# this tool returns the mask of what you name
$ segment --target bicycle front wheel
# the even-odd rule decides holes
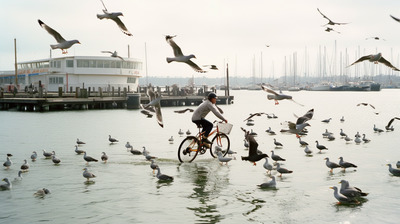
[[[213,158],[217,157],[217,152],[216,154],[217,149],[220,150],[221,150],[223,156],[224,156],[228,153],[230,146],[230,140],[226,134],[222,133],[217,133],[215,137],[212,139],[212,143],[210,151],[211,156],[215,157]]]
[[[180,162],[192,162],[196,157],[199,151],[199,140],[195,137],[193,136],[189,136],[185,138],[181,143],[178,150],[178,158]]]

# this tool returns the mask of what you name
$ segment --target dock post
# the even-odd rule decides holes
[[[100,98],[103,98],[103,94],[102,89],[101,87],[98,87],[98,90]]]
[[[80,96],[79,95],[80,91],[80,87],[76,87],[75,94],[75,98],[79,98]]]
[[[124,92],[123,96],[127,97],[127,88],[125,86],[123,92],[124,90]],[[129,86],[128,87],[129,89]]]
[[[62,91],[63,93],[62,88],[62,87],[58,87],[58,97],[62,97]]]
[[[88,97],[90,97],[91,91],[91,87],[88,87]]]
[[[4,89],[2,88],[0,88],[0,98],[3,98],[4,96]]]
[[[118,87],[118,97],[122,96],[121,95],[121,89],[122,88]]]
[[[43,89],[41,80],[39,80],[39,98],[42,98],[43,96]]]
[[[139,109],[140,107],[140,95],[142,94],[138,93],[131,93],[127,94],[127,109]]]
[[[114,86],[112,86],[112,97],[114,97]]]

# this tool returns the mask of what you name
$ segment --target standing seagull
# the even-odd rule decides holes
[[[360,58],[356,61],[347,67],[349,67],[359,62],[361,62],[365,60],[369,60],[370,62],[374,62],[374,64],[378,64],[378,62],[382,63],[391,68],[395,71],[400,71],[399,69],[394,66],[388,61],[384,58],[383,57],[381,53],[380,53],[373,55],[374,54],[364,56]]]
[[[39,25],[43,28],[51,35],[55,38],[58,44],[52,45],[49,46],[54,50],[55,49],[60,49],[62,50],[62,54],[66,54],[68,53],[66,49],[70,48],[73,44],[77,43],[79,44],[81,43],[77,40],[70,40],[68,41],[63,38],[59,33],[50,27],[48,26],[40,20],[38,20]]]
[[[318,12],[326,19],[328,20],[328,23],[322,26],[331,25],[344,25],[349,23],[338,23],[334,22],[327,17],[317,8]]]
[[[111,142],[110,143],[120,142],[116,139],[111,137],[111,135],[109,135],[109,139],[107,139]]]
[[[86,143],[80,140],[79,139],[78,137],[76,142],[78,145],[85,144],[86,144]]]
[[[113,51],[101,51],[101,53],[107,53],[111,54],[111,57],[115,57],[121,59],[123,62],[124,60],[121,56],[120,57],[116,51],[112,52]]]
[[[88,163],[86,163],[88,166],[89,162],[98,162],[98,160],[93,158],[94,157],[88,156],[87,155],[85,150],[83,158],[84,158],[84,160]]]
[[[261,85],[262,89],[267,92],[270,93],[274,94],[272,95],[267,95],[267,99],[270,100],[275,100],[275,105],[279,104],[278,100],[288,99],[289,100],[293,101],[295,103],[301,105],[299,106],[303,106],[303,105],[298,103],[292,99],[292,96],[283,94],[279,94],[274,91],[263,85]]]
[[[89,172],[87,168],[82,169],[84,170],[83,175],[83,177],[87,179],[88,182],[90,178],[95,178],[96,177],[93,173]]]
[[[108,154],[107,156],[105,152],[102,152],[101,159],[104,163],[106,163],[108,159]]]
[[[319,149],[321,154],[321,150],[328,150],[328,148],[327,148],[323,145],[321,145],[317,142],[319,141],[314,141],[316,142],[316,146],[318,149],[318,151]]]
[[[202,70],[199,66],[190,60],[192,58],[196,58],[195,55],[191,54],[192,55],[183,55],[183,54],[179,46],[174,42],[172,38],[176,36],[172,36],[166,35],[166,40],[168,44],[172,47],[174,54],[175,57],[169,58],[171,57],[167,57],[166,59],[168,63],[173,62],[171,61],[182,62],[186,63],[190,66],[197,72],[201,73],[205,73],[207,71]]]
[[[25,158],[24,163],[25,164],[21,165],[21,170],[26,171],[28,171],[29,167],[29,165],[26,159]]]
[[[164,174],[162,174],[159,167],[157,165],[157,175],[156,173],[157,178],[161,181],[173,181],[174,178],[171,176]]]
[[[31,158],[32,161],[36,161],[37,157],[37,155],[36,151],[33,151],[33,155],[32,153]]]
[[[8,156],[7,155],[7,159],[3,164],[3,166],[7,168],[5,169],[9,169],[9,168],[12,164],[12,162]]]
[[[338,164],[333,162],[330,162],[328,157],[327,157],[323,160],[326,160],[326,165],[329,169],[330,167],[330,172],[332,173],[334,168],[337,168],[342,167]]]
[[[110,19],[114,21],[116,23],[123,33],[129,36],[133,36],[132,35],[128,30],[124,24],[119,18],[119,16],[123,16],[123,13],[119,12],[114,12],[110,13],[105,6],[102,0],[101,0],[102,4],[103,4],[104,8],[102,11],[105,13],[103,14],[97,14],[97,18],[101,20],[104,19]]]

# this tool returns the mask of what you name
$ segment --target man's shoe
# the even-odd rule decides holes
[[[204,143],[211,144],[213,143],[206,138],[204,137],[203,136],[202,141]]]

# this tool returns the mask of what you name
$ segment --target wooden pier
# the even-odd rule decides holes
[[[72,110],[104,109],[139,108],[139,105],[128,106],[128,96],[122,96],[120,97],[89,97],[85,98],[65,97],[60,98],[58,97],[34,98],[20,97],[0,98],[0,110],[32,111],[49,111]],[[162,107],[183,106],[195,106],[200,104],[203,100],[205,96],[163,96],[160,102]],[[234,96],[219,96],[216,104],[229,104],[233,103]],[[145,104],[149,102],[148,96],[140,96],[139,99],[140,104]]]

